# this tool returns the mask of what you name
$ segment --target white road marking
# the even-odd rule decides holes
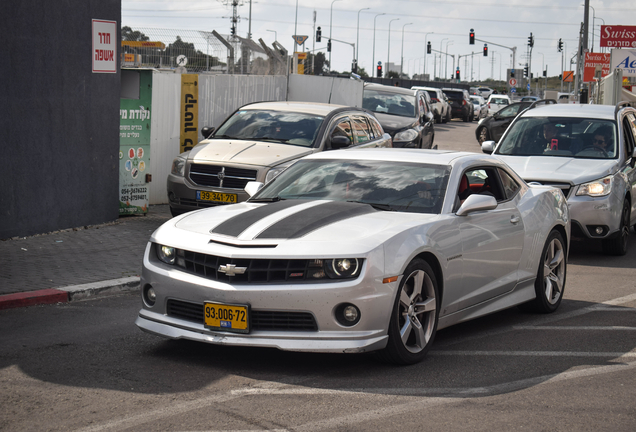
[[[597,352],[543,351],[460,351],[449,350],[445,351],[430,351],[428,355],[437,356],[435,355],[452,356],[522,356],[545,357],[607,357],[612,358],[629,357],[636,357],[636,352]]]
[[[585,331],[636,331],[636,327],[616,326],[514,326],[513,329],[516,330],[562,330]]]

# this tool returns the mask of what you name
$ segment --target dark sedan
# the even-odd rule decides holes
[[[503,108],[492,115],[480,120],[475,133],[480,146],[485,141],[493,140],[497,143],[507,128],[518,114],[524,110],[532,104],[531,100],[530,102],[520,102],[511,104]]]
[[[373,112],[383,128],[393,139],[393,147],[414,148],[431,148],[434,140],[434,116],[424,96],[423,91],[375,84],[366,84],[364,88],[363,107]]]

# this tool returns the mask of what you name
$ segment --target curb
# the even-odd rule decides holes
[[[140,277],[128,277],[85,284],[27,292],[10,294],[4,295],[0,295],[0,310],[45,304],[62,303],[87,299],[99,296],[103,296],[114,295],[138,290],[140,285]]]

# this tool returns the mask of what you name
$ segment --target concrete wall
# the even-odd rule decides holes
[[[363,95],[363,82],[358,80],[347,79],[335,77],[315,76],[309,75],[289,75],[288,94],[287,100],[292,101],[308,101],[350,106],[361,107]]]
[[[0,69],[0,147],[0,239],[48,232],[61,229],[103,223],[118,218],[118,171],[120,74],[92,73],[92,19],[112,20],[121,23],[121,0],[68,0],[63,2],[34,0],[6,0],[0,15],[0,38],[3,42],[3,65]]]

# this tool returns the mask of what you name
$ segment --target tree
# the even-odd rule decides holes
[[[390,78],[395,78],[399,79],[400,77],[398,72],[394,71],[389,71],[385,76],[385,77]]]
[[[313,75],[320,75],[329,71],[329,62],[326,58],[324,52],[317,52],[316,54],[308,53],[308,55],[305,64],[305,74],[312,74],[311,68],[312,62],[312,57],[314,62],[314,66]]]
[[[129,26],[124,26],[121,30],[121,37],[123,41],[149,41],[149,37],[143,33],[139,31],[133,31]]]

